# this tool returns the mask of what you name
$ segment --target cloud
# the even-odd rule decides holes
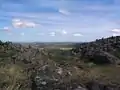
[[[109,32],[112,32],[112,36],[119,36],[120,34],[120,29],[114,29]]]
[[[49,32],[50,36],[55,36],[57,34],[54,32],[50,32],[50,34]]]
[[[24,36],[26,34],[23,32],[19,34],[22,36]]]
[[[120,33],[120,29],[115,29],[111,30],[111,32],[116,33]]]
[[[82,34],[78,33],[75,33],[72,35],[76,37],[83,36]]]
[[[65,30],[56,30],[56,32],[61,34],[64,35],[68,34],[69,33]]]
[[[13,27],[16,28],[32,28],[36,27],[37,24],[36,23],[24,20],[17,19],[13,19],[12,22]]]
[[[7,32],[7,35],[12,35],[14,33],[11,32],[11,28],[9,27],[4,27],[0,29],[1,30]]]
[[[119,36],[120,34],[120,33],[113,33],[113,36]]]
[[[14,28],[23,28],[24,27],[24,23],[19,19],[14,19],[13,21],[12,19],[12,24]]]
[[[64,15],[70,15],[70,12],[64,9],[59,9],[59,13],[63,14]]]
[[[63,30],[62,29],[62,34],[66,35],[67,33],[67,31]]]
[[[11,21],[16,22],[20,22],[22,20],[18,19],[14,19]]]
[[[0,29],[0,30],[10,32],[12,30],[8,27],[4,27]]]

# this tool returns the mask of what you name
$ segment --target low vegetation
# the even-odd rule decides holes
[[[50,48],[53,44],[50,44],[51,46],[45,48],[41,48],[39,44],[37,44],[37,46],[32,44],[28,45],[8,42],[4,42],[0,41],[0,90],[98,90],[93,86],[99,86],[99,90],[111,90],[113,88],[115,88],[120,85],[119,66],[120,58],[120,37],[111,37],[109,38],[108,38],[97,40],[93,42],[85,43],[79,43],[65,46],[65,49],[60,43],[59,48],[54,48]],[[110,89],[101,89],[101,85],[106,87]],[[92,84],[88,84],[91,82],[97,82],[100,84]],[[120,90],[120,89],[113,89],[116,90]]]

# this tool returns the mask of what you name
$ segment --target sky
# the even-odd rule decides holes
[[[104,37],[115,36],[116,36],[120,35],[120,0],[1,0],[0,3],[0,40],[4,41],[23,42],[77,42],[90,41]]]

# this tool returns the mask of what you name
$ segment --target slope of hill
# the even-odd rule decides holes
[[[109,64],[107,63],[112,64],[119,64],[120,60],[120,36],[116,36],[118,37],[112,37],[100,39],[93,42],[78,44],[76,44],[74,50],[73,48],[73,52],[79,55],[81,59],[82,58],[87,58],[89,62],[90,61],[91,61],[97,64]]]

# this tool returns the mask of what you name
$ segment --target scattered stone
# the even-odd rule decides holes
[[[46,85],[48,83],[44,81],[40,83],[43,85]]]
[[[63,71],[63,69],[59,67],[57,70],[57,73],[61,75],[62,75]]]

